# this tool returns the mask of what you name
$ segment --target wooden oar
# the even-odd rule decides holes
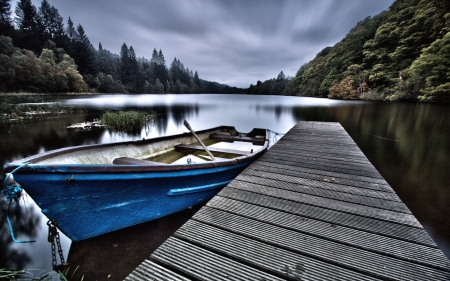
[[[184,124],[188,130],[192,133],[197,140],[202,146],[207,153],[211,159],[212,161],[216,161],[215,157],[214,157],[208,149],[201,140],[196,134],[189,124],[186,120],[184,120]]]

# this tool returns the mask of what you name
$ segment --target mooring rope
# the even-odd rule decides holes
[[[19,204],[19,199],[21,196],[23,189],[19,186],[14,185],[8,186],[7,183],[8,178],[15,172],[21,168],[29,164],[27,163],[21,165],[15,169],[5,177],[4,182],[4,189],[0,192],[5,198],[9,200],[8,208],[7,211],[6,215],[7,221],[10,231],[11,236],[13,241],[17,243],[28,243],[35,242],[34,240],[26,241],[22,241],[18,240],[15,238],[14,233],[11,222],[9,216],[10,207],[13,200],[16,204]]]
[[[270,144],[272,143],[272,145],[275,144],[278,140],[278,136],[282,135],[286,135],[285,134],[276,132],[272,130],[268,129],[269,135],[268,133],[269,147],[271,146]],[[271,134],[272,133],[274,134],[273,138]]]

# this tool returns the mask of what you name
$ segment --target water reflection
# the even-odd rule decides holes
[[[340,122],[362,150],[432,236],[446,254],[450,257],[450,225],[445,214],[450,213],[450,192],[448,167],[450,167],[450,106],[417,104],[365,102],[292,97],[231,95],[111,95],[107,96],[68,97],[60,98],[61,103],[77,108],[88,108],[87,112],[10,126],[0,132],[0,164],[40,152],[72,145],[103,143],[154,137],[175,134],[187,131],[182,124],[186,118],[195,130],[199,130],[222,125],[234,125],[239,131],[249,131],[255,127],[267,128],[280,133],[285,133],[299,121],[323,121]],[[157,112],[158,118],[150,132],[144,130],[138,135],[121,134],[104,129],[88,131],[76,131],[65,128],[70,124],[97,119],[105,110],[119,110],[125,108],[131,108]],[[42,250],[23,251],[23,264],[16,265],[40,268],[33,263],[40,261],[40,251],[49,251],[46,237],[45,218],[38,222],[35,217],[26,215],[32,221],[27,223],[44,224],[44,236],[35,238],[44,245]],[[10,243],[9,238],[2,235],[0,250],[13,257],[18,251]],[[41,217],[38,210],[30,207],[28,211]],[[1,227],[5,225],[4,218],[1,218]]]
[[[0,250],[3,254],[2,258],[0,262],[4,267],[7,266],[11,268],[24,268],[31,260],[30,255],[26,252],[20,252],[11,242],[11,236],[9,235],[10,230],[6,220],[6,215],[3,215],[0,219],[0,228],[2,234],[0,238]],[[25,215],[22,208],[15,208],[14,203],[10,210],[10,219],[17,239],[30,240],[36,239],[36,226],[39,221],[40,217],[34,214],[33,210],[29,210],[32,215],[28,216],[28,211]],[[6,214],[9,203],[5,200],[0,206],[1,212],[2,214]]]
[[[47,228],[46,224],[47,220],[41,213],[39,209],[34,202],[28,195],[24,194],[20,201],[20,207],[11,206],[10,213],[10,219],[16,239],[23,241],[36,240],[34,243],[14,243],[11,238],[9,228],[6,222],[6,216],[4,215],[0,218],[1,227],[0,250],[2,254],[0,256],[0,268],[26,269],[28,272],[27,276],[31,279],[33,277],[40,277],[48,272],[52,271],[52,260],[50,243],[47,242]],[[62,235],[61,240],[63,250],[66,257],[70,246],[70,240]],[[2,200],[0,206],[2,214],[5,214],[9,203],[5,200]]]
[[[450,177],[448,172],[450,151],[450,142],[448,128],[450,128],[450,118],[447,106],[426,105],[392,104],[386,112],[386,107],[381,104],[371,106],[364,106],[351,110],[358,118],[354,118],[346,112],[338,110],[334,111],[335,117],[339,119],[364,152],[418,219],[428,229],[432,229],[432,234],[435,239],[449,241],[449,234],[450,224],[444,215],[449,211],[450,188],[448,184]],[[448,246],[444,245],[443,249],[449,257],[450,252]]]

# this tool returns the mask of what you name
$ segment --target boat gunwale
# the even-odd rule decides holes
[[[39,172],[56,173],[121,173],[131,172],[135,173],[188,170],[197,169],[203,169],[229,166],[250,161],[259,156],[268,149],[269,142],[267,129],[261,129],[266,131],[263,146],[250,154],[244,155],[225,160],[191,164],[157,165],[152,166],[134,165],[108,164],[34,164],[33,162],[42,161],[57,156],[62,155],[66,153],[98,148],[111,147],[119,145],[137,144],[142,145],[154,142],[163,141],[193,135],[189,132],[184,132],[180,134],[159,137],[148,139],[118,142],[112,143],[83,145],[66,147],[53,150],[31,156],[5,164],[4,167],[5,174],[27,163],[29,164],[14,172],[22,174]],[[222,129],[233,130],[240,134],[233,126],[219,126],[211,128],[197,131],[196,134],[203,134],[209,132],[213,132]],[[255,128],[247,134],[259,129]]]

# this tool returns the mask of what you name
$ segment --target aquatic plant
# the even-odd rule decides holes
[[[71,268],[70,266],[61,271],[55,271],[49,272],[43,275],[38,277],[34,277],[30,270],[18,270],[6,268],[0,268],[0,280],[26,280],[47,281],[54,280],[52,277],[55,275],[59,275],[61,281],[72,281],[74,276],[77,271],[79,267],[78,265],[71,273]],[[84,279],[84,274],[80,280],[83,281]]]
[[[38,277],[34,277],[32,273],[30,271],[26,270],[18,270],[6,268],[2,268],[1,270],[0,268],[0,280],[18,280],[16,281],[23,280],[29,280],[50,281],[51,279],[51,275],[56,273],[54,272],[50,272]]]
[[[121,131],[126,132],[136,132],[140,131],[143,127],[147,125],[156,119],[156,112],[149,113],[141,111],[133,110],[124,111],[114,112],[109,111],[101,115],[101,122],[109,128],[113,130]]]
[[[39,117],[51,116],[55,115],[64,114],[70,114],[74,113],[74,109],[71,107],[65,107],[58,103],[39,103],[17,104],[13,104],[5,100],[0,103],[0,124],[8,124],[30,120]]]

